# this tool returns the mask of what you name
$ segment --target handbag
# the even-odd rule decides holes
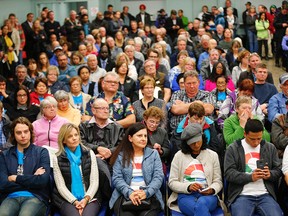
[[[126,211],[132,211],[147,210],[151,207],[151,203],[150,199],[145,199],[147,200],[141,200],[141,204],[139,205],[138,206],[133,204],[131,200],[124,200],[124,202],[122,204],[122,209]]]

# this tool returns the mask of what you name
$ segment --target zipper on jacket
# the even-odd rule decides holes
[[[49,120],[49,124],[48,133],[48,139],[49,143],[48,141],[50,147],[50,130],[51,124],[51,120]]]

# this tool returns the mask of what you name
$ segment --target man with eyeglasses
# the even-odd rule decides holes
[[[98,95],[98,98],[102,98],[106,100],[108,102],[109,106],[109,111],[108,111],[110,119],[117,122],[119,124],[124,128],[127,128],[132,124],[136,122],[136,118],[134,112],[131,102],[121,91],[118,91],[119,85],[119,76],[117,73],[113,72],[108,72],[103,78],[101,82],[101,86],[103,91]],[[93,103],[90,102],[87,106],[87,110],[91,113],[93,114],[92,107],[91,107]],[[92,101],[94,100],[93,98]]]
[[[104,160],[108,160],[111,156],[116,147],[120,142],[122,140],[122,136],[124,131],[122,126],[109,118],[109,104],[105,99],[101,98],[96,98],[93,103],[91,108],[93,115],[90,121],[84,122],[80,124],[80,131],[82,143],[93,150],[95,152],[96,156]]]

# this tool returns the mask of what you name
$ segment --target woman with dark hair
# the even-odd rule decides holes
[[[118,61],[116,64],[115,71],[119,76],[119,86],[118,91],[122,91],[126,97],[128,97],[132,103],[138,99],[138,95],[136,91],[136,84],[134,80],[130,77],[128,75],[128,69],[129,71],[128,64],[124,61]]]
[[[10,119],[12,121],[17,118],[21,116],[27,118],[31,123],[35,121],[41,109],[37,106],[30,104],[30,99],[28,90],[25,86],[21,85],[15,90],[14,99],[14,104],[10,106],[10,103],[6,103],[6,113]]]
[[[45,78],[45,76],[42,72],[38,72],[37,65],[37,63],[35,59],[31,58],[29,60],[28,58],[27,70],[28,76],[29,74],[30,80],[31,82],[35,83],[35,80],[38,78]]]
[[[266,12],[260,12],[258,18],[255,22],[255,24],[257,32],[258,48],[258,53],[263,59],[262,54],[262,45],[264,45],[265,51],[265,60],[269,60],[268,55],[268,45],[269,29],[269,22],[266,15]]]
[[[33,105],[40,106],[40,102],[44,99],[49,96],[53,96],[54,95],[48,94],[48,82],[46,78],[37,78],[34,84],[34,92],[31,92],[30,95],[30,103]]]
[[[164,205],[160,188],[164,177],[163,173],[162,164],[158,152],[148,147],[148,138],[146,126],[141,123],[135,123],[128,128],[122,141],[118,146],[110,161],[113,166],[112,182],[114,189],[112,196],[109,203],[110,208],[113,209],[117,216],[136,215],[157,215],[157,213],[164,209]]]
[[[233,39],[232,44],[231,48],[228,51],[225,57],[225,58],[227,61],[229,68],[230,71],[232,71],[233,67],[236,65],[238,65],[237,59],[239,55],[240,51],[243,47],[242,47],[240,42],[238,41],[240,40],[234,40]]]
[[[182,142],[181,146],[181,150],[176,153],[172,162],[171,165],[170,175],[168,184],[170,189],[172,190],[172,193],[168,200],[168,207],[174,211],[181,212],[186,215],[210,215],[210,213],[217,208],[218,202],[217,193],[219,193],[223,185],[221,175],[220,165],[217,153],[211,150],[207,149],[207,139],[203,134],[201,125],[198,123],[189,123],[181,135]]]
[[[56,186],[53,192],[53,205],[59,209],[62,216],[77,216],[81,215],[86,216],[97,216],[101,205],[100,193],[98,192],[99,184],[99,179],[98,168],[95,155],[93,151],[88,149],[83,145],[81,144],[79,128],[76,125],[69,123],[63,125],[60,129],[58,137],[58,151],[53,159],[53,172]]]
[[[212,72],[209,76],[207,80],[205,82],[205,90],[210,92],[216,88],[216,78],[221,75],[227,76],[226,75],[226,69],[225,65],[221,62],[215,62],[213,66]],[[236,90],[233,82],[231,78],[228,78],[227,88],[232,91]]]
[[[9,30],[7,25],[5,25],[1,27],[2,33],[2,45],[3,57],[2,61],[3,65],[3,76],[10,80],[14,78],[15,78],[15,71],[16,63],[18,60],[16,54],[14,50],[15,45],[9,35]]]
[[[79,67],[78,72],[78,76],[81,78],[82,82],[82,92],[86,94],[88,94],[92,97],[97,97],[99,93],[98,87],[98,83],[91,81],[90,80],[90,72],[91,72],[90,68],[86,65],[83,65]]]
[[[256,28],[255,23],[258,17],[256,10],[256,7],[253,5],[252,4],[248,10],[248,13],[246,17],[246,26],[248,30],[247,29],[249,44],[249,50],[251,53],[259,51],[258,50],[257,36],[257,32]]]

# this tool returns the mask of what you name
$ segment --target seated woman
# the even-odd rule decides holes
[[[82,81],[80,77],[78,76],[74,76],[76,77],[72,77],[69,82],[70,89],[69,96],[69,102],[72,106],[73,107],[79,110],[82,116],[81,119],[83,121],[90,120],[91,117],[88,114],[86,108],[87,103],[88,103],[91,98],[91,96],[82,92],[81,90],[82,86]]]
[[[116,64],[115,71],[119,76],[119,84],[118,91],[122,91],[126,97],[130,99],[131,102],[133,102],[138,99],[138,95],[136,89],[136,84],[134,80],[130,77],[128,75],[128,71],[129,69],[127,64],[126,61],[118,61]]]
[[[30,95],[30,103],[33,105],[40,106],[40,102],[44,99],[49,96],[53,96],[54,95],[48,94],[48,82],[46,78],[38,78],[35,80],[34,87],[34,92],[31,92]]]
[[[134,113],[136,117],[136,122],[141,122],[143,119],[143,114],[145,110],[152,106],[155,106],[163,110],[165,110],[165,104],[164,100],[160,99],[159,99],[154,95],[155,89],[155,81],[154,79],[149,77],[150,78],[144,78],[140,83],[140,89],[142,93],[143,96],[144,97],[136,101],[132,104],[134,108]]]
[[[81,122],[81,115],[79,110],[72,107],[69,103],[69,95],[66,91],[62,90],[58,90],[54,95],[55,98],[57,102],[57,114],[61,117],[62,117],[66,119],[71,123],[75,124],[75,125],[79,126]]]
[[[235,106],[236,108],[236,113],[231,115],[231,116],[224,121],[223,134],[226,145],[228,146],[233,142],[236,140],[245,138],[244,137],[244,128],[246,123],[248,119],[253,118],[255,118],[252,113],[252,101],[251,97],[243,96],[241,96],[237,98]],[[270,135],[265,128],[263,135],[263,139],[269,142],[270,142]]]
[[[216,120],[217,120],[219,112],[219,110],[223,103],[226,98],[231,92],[227,87],[228,80],[229,78],[223,75],[219,75],[221,76],[217,76],[215,80],[216,84],[216,88],[213,90],[211,92],[214,109],[213,117],[215,121]]]
[[[46,75],[48,68],[50,65],[48,56],[45,52],[41,52],[39,55],[37,66],[37,70],[45,75]]]
[[[34,143],[39,146],[47,146],[55,149],[55,150],[59,148],[57,142],[59,131],[62,125],[69,122],[68,121],[68,120],[57,115],[57,102],[54,98],[49,96],[42,101],[41,101],[40,105],[40,109],[42,116],[41,118],[33,122],[33,125],[35,137]]]
[[[28,59],[27,72],[29,76],[31,82],[34,83],[37,78],[43,78],[45,77],[44,73],[40,72],[38,72],[37,63],[35,59],[31,58],[32,59]]]
[[[239,65],[233,67],[232,72],[232,79],[235,86],[236,87],[238,87],[238,81],[241,73],[248,70],[248,61],[250,53],[249,51],[244,49],[239,54],[237,60],[239,63]]]
[[[99,93],[99,89],[98,82],[97,83],[90,80],[90,76],[91,72],[90,68],[86,65],[83,65],[79,67],[78,71],[78,75],[81,79],[82,81],[82,85],[81,89],[83,93],[88,94],[92,97],[97,97]]]
[[[88,149],[81,144],[79,128],[75,125],[70,123],[66,123],[60,128],[58,140],[58,147],[59,151],[55,154],[58,156],[53,158],[53,173],[56,186],[54,189],[52,202],[59,210],[62,216],[97,216],[100,208],[100,200],[97,199],[99,184],[99,179],[98,168],[95,155],[93,151]]]
[[[144,122],[147,128],[148,132],[149,139],[153,147],[153,148],[157,150],[161,158],[162,162],[164,162],[164,163],[169,161],[170,153],[170,146],[169,148],[170,143],[168,138],[168,134],[166,130],[164,128],[160,127],[161,122],[166,119],[166,117],[162,109],[159,108],[154,106],[152,106],[146,110],[143,114]],[[166,170],[164,170],[164,173],[166,173]]]
[[[119,53],[116,57],[116,65],[120,63],[118,62],[126,62],[127,66],[128,64],[128,69],[127,76],[128,76],[134,80],[136,82],[137,82],[138,76],[137,70],[135,66],[131,64],[130,63],[129,57],[123,52]],[[118,72],[114,70],[117,68],[113,68],[112,71]]]
[[[168,184],[170,189],[172,190],[172,193],[168,200],[168,207],[175,211],[181,212],[186,215],[210,215],[210,213],[217,208],[218,200],[217,195],[223,187],[220,166],[217,154],[214,151],[207,149],[207,139],[203,134],[201,125],[197,123],[190,123],[184,130],[181,136],[182,142],[181,146],[182,146],[181,150],[176,153],[171,164],[170,175]]]
[[[20,86],[15,90],[14,97],[14,102],[13,104],[7,103],[5,104],[6,112],[7,115],[10,119],[12,121],[16,119],[21,116],[26,118],[32,123],[36,120],[38,113],[39,115],[40,110],[39,106],[32,105],[30,102],[29,91],[26,86],[22,85],[18,85]]]
[[[109,203],[110,208],[113,209],[117,216],[136,215],[158,215],[156,214],[165,208],[160,190],[164,176],[163,173],[162,164],[158,152],[148,147],[147,130],[144,124],[140,123],[135,123],[128,128],[122,141],[118,146],[110,161],[113,166],[112,184],[115,188]],[[123,203],[127,204],[124,207]]]
[[[212,72],[209,76],[207,80],[206,78],[205,85],[205,90],[210,92],[216,88],[216,77],[222,75],[226,76],[226,69],[225,65],[221,62],[215,62],[213,66]],[[228,80],[227,87],[230,91],[234,91],[235,89],[234,83],[230,77],[228,77]]]
[[[67,84],[61,81],[58,81],[59,74],[59,70],[57,66],[52,65],[48,67],[46,75],[47,76],[48,86],[48,91],[50,94],[54,94],[59,90],[63,90],[67,92],[69,92],[70,91],[68,85],[65,85]]]
[[[247,96],[252,98],[252,114],[258,118],[259,120],[263,120],[264,116],[261,109],[259,101],[253,96],[254,90],[254,82],[249,79],[245,79],[239,84],[239,88],[235,91],[228,95],[224,101],[223,102],[219,110],[218,119],[217,121],[219,128],[223,129],[223,124],[224,120],[228,118],[230,115],[235,113],[235,104],[237,97],[242,96]]]

